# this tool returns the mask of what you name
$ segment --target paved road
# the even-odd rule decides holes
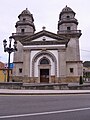
[[[89,94],[87,95],[67,95],[45,96],[7,96],[0,96],[0,120],[90,120],[90,96]]]

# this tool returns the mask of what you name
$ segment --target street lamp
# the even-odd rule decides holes
[[[10,37],[9,39],[9,47],[7,47],[7,43],[6,39],[4,40],[3,41],[4,48],[4,52],[8,52],[9,55],[8,60],[8,69],[7,73],[8,71],[7,78],[7,82],[9,82],[9,76],[10,78],[9,74],[10,64],[10,54],[13,52],[17,51],[17,43],[18,42],[14,41],[14,46],[13,44],[14,47],[12,49],[11,44],[12,39]]]

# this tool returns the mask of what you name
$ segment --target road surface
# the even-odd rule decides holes
[[[1,95],[0,98],[0,120],[90,120],[90,97],[89,93],[88,95],[82,94],[84,95],[55,95],[51,96],[47,95],[43,96],[29,96],[31,95],[25,96],[18,96],[20,95],[12,96],[9,95],[5,96]]]

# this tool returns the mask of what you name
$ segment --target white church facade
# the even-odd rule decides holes
[[[44,26],[42,30],[42,31],[35,33],[35,29],[34,20],[33,16],[27,8],[23,11],[21,13],[18,17],[19,19],[19,21],[17,21],[15,26],[16,28],[16,33],[12,33],[12,34],[11,38],[15,39],[17,42],[17,46],[18,52],[17,50],[14,54],[14,61],[13,59],[14,64],[13,75],[13,79],[16,81],[20,81],[32,83],[51,83],[70,82],[79,81],[79,77],[82,76],[82,63],[80,59],[79,43],[79,39],[82,33],[81,34],[81,30],[77,30],[78,22],[76,18],[75,17],[75,13],[71,8],[66,6],[67,7],[63,8],[59,15],[58,28],[58,29],[57,33],[53,33],[49,31],[46,30]]]

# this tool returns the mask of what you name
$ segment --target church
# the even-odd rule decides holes
[[[80,77],[81,75],[82,77],[82,62],[80,59],[79,39],[81,35],[82,35],[81,30],[77,30],[78,25],[78,21],[75,17],[75,13],[70,7],[66,6],[66,7],[62,9],[59,15],[59,19],[57,22],[57,33],[55,33],[48,31],[47,31],[44,26],[41,31],[37,32],[35,32],[34,18],[33,16],[27,8],[21,12],[21,13],[18,17],[19,20],[17,21],[15,26],[16,28],[16,33],[12,33],[11,39],[12,37],[16,42],[17,40],[17,47],[18,51],[14,52],[14,56],[13,60],[14,64],[13,75],[13,79],[16,81],[24,82],[29,83],[54,83],[73,82],[78,82]]]

